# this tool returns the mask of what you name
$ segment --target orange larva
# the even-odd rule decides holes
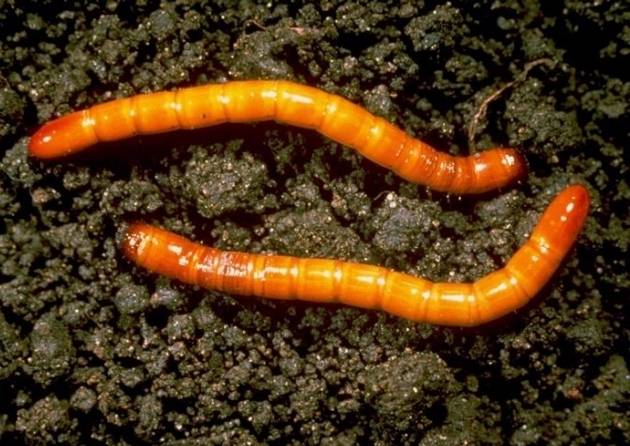
[[[502,268],[483,277],[472,283],[436,283],[377,266],[326,259],[314,259],[223,251],[198,244],[170,232],[142,223],[131,224],[126,230],[121,247],[127,257],[148,270],[169,276],[190,284],[240,295],[250,295],[276,299],[297,299],[315,302],[335,302],[371,309],[380,309],[389,313],[415,321],[444,325],[474,326],[496,319],[525,305],[545,284],[556,270],[574,242],[582,227],[588,211],[590,199],[584,186],[574,185],[565,189],[551,202],[527,241]]]
[[[411,320],[446,325],[473,326],[493,320],[521,307],[539,291],[555,271],[578,235],[589,208],[589,195],[584,187],[576,185],[563,190],[550,204],[529,239],[502,268],[472,283],[435,283],[376,266],[325,259],[312,259],[222,251],[197,244],[175,234],[141,223],[131,224],[126,230],[121,247],[126,256],[145,268],[193,284],[230,293],[280,299],[298,299],[317,302],[338,302],[365,308],[377,308]],[[135,96],[106,103],[51,121],[34,134],[29,145],[31,155],[42,158],[52,158],[73,153],[100,142],[117,140],[135,135],[204,127],[226,122],[245,122],[271,119],[316,130],[330,138],[355,149],[371,160],[392,170],[405,179],[442,191],[460,194],[485,192],[508,184],[526,173],[524,160],[513,149],[495,149],[467,157],[454,157],[439,152],[358,106],[340,97],[309,87],[285,81],[244,81]]]
[[[514,149],[496,148],[465,157],[456,157],[437,151],[423,142],[408,135],[390,123],[341,97],[318,89],[286,81],[238,81],[181,89],[176,91],[145,94],[103,103],[82,111],[75,112],[47,123],[34,134],[29,145],[30,155],[41,158],[53,158],[73,153],[100,142],[117,140],[141,134],[151,134],[180,129],[192,129],[210,126],[226,122],[245,122],[271,120],[317,130],[324,135],[340,143],[353,148],[372,161],[393,171],[406,180],[427,186],[435,190],[460,194],[481,193],[507,185],[524,175],[526,168],[523,158]]]

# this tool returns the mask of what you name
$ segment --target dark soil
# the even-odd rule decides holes
[[[0,0],[0,441],[4,444],[145,444],[186,445],[237,444],[584,445],[629,443],[628,301],[629,185],[625,149],[629,142],[630,9],[626,1],[350,2],[155,0],[118,1]],[[471,281],[501,266],[523,241],[556,192],[574,181],[587,185],[593,200],[591,215],[577,245],[550,284],[527,307],[495,323],[474,329],[444,328],[409,322],[377,312],[337,306],[243,298],[197,289],[145,272],[126,261],[116,247],[120,229],[127,220],[143,219],[220,248],[361,261],[386,266],[437,281]],[[210,129],[134,139],[96,148],[71,159],[43,162],[27,157],[28,137],[40,124],[59,115],[120,96],[228,80],[261,78],[294,80],[345,96],[449,153],[465,154],[497,145],[518,147],[529,161],[530,175],[515,187],[478,197],[452,197],[415,186],[314,132],[271,123],[221,125]],[[467,129],[484,100],[504,87],[477,125],[471,148]]]

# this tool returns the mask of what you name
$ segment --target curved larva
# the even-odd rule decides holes
[[[180,129],[193,129],[215,125],[226,122],[245,122],[271,120],[315,130],[340,143],[356,150],[372,161],[393,171],[406,180],[427,186],[435,190],[461,194],[481,193],[507,185],[526,174],[526,163],[515,149],[497,148],[466,157],[456,157],[437,151],[421,141],[411,137],[390,123],[341,97],[310,87],[286,81],[238,81],[135,96],[103,103],[82,111],[75,112],[45,124],[32,137],[29,146],[30,155],[40,158],[54,158],[77,152],[97,143],[117,140],[141,134],[152,134]]]
[[[502,268],[483,277],[472,283],[436,283],[377,266],[326,259],[314,259],[223,251],[201,245],[169,232],[143,223],[132,224],[126,230],[121,247],[126,256],[142,267],[187,283],[235,294],[256,296],[275,299],[297,299],[315,302],[337,302],[369,309],[379,309],[410,320],[442,325],[474,326],[496,319],[525,305],[545,284],[556,270],[579,234],[589,209],[590,198],[584,186],[575,185],[566,188],[551,202],[527,241]]]

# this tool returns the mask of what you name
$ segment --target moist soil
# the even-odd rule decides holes
[[[630,46],[630,9],[625,2],[433,1],[210,2],[201,0],[73,1],[0,0],[0,441],[5,444],[207,445],[211,444],[582,445],[629,444],[628,299],[629,186],[627,165]],[[576,245],[549,284],[526,307],[496,322],[472,329],[439,327],[402,320],[375,310],[239,297],[189,286],[144,271],[123,258],[117,246],[125,223],[141,219],[222,249],[341,259],[380,265],[436,281],[472,281],[502,266],[525,239],[554,195],[574,181],[588,186],[593,210]],[[443,151],[460,156],[496,146],[517,147],[529,162],[529,174],[519,183],[494,193],[462,197],[437,193],[409,183],[316,132],[270,122],[233,124],[102,144],[73,157],[43,162],[27,156],[28,137],[45,121],[113,98],[202,84],[251,79],[287,79],[346,97]]]

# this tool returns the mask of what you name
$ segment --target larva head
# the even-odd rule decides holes
[[[204,247],[169,231],[143,223],[131,223],[124,232],[120,247],[125,256],[138,265],[151,271],[181,280],[190,283],[195,283],[196,273],[196,256]]]
[[[528,168],[527,162],[525,158],[518,150],[507,148],[502,148],[501,159],[501,163],[505,169],[509,171],[512,176],[514,182],[515,181],[525,178],[527,174]]]
[[[29,144],[29,154],[34,157],[45,159],[60,157],[68,155],[96,143],[96,137],[93,130],[93,124],[85,112],[75,112],[44,124],[31,138]]]
[[[125,256],[136,263],[142,264],[150,253],[151,249],[151,245],[155,242],[154,234],[155,232],[155,228],[144,223],[135,222],[126,226],[123,231],[123,235],[120,244],[120,248]]]
[[[525,177],[527,173],[527,164],[525,159],[517,150],[508,148],[496,148],[476,154],[470,157],[472,165],[474,181],[472,189],[464,193],[481,193],[504,187],[517,181]]]

